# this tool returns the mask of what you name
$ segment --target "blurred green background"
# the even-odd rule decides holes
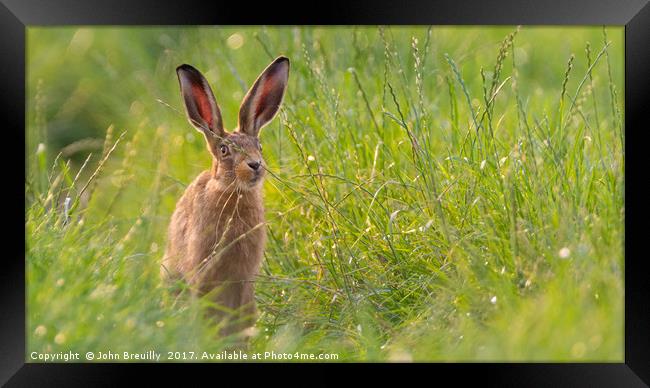
[[[158,273],[169,218],[186,185],[211,163],[202,136],[187,124],[175,74],[177,65],[188,62],[203,72],[211,84],[228,128],[234,128],[241,98],[262,69],[278,54],[291,58],[290,82],[281,114],[260,134],[270,173],[265,186],[269,241],[257,291],[260,317],[251,350],[337,352],[343,360],[578,360],[621,361],[623,357],[623,222],[624,208],[623,29],[619,27],[391,27],[29,27],[27,41],[26,219],[28,290],[28,345],[29,351],[220,350],[229,342],[214,337],[214,328],[197,318],[203,301],[173,302],[159,282]]]

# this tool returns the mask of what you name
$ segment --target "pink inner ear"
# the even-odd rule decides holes
[[[260,93],[259,102],[256,107],[255,112],[255,117],[259,117],[264,111],[277,105],[278,105],[282,94],[281,81],[276,77],[270,76],[263,85]]]
[[[206,94],[202,87],[198,84],[193,83],[191,86],[194,99],[196,103],[198,112],[200,116],[204,119],[210,128],[214,125],[213,120],[210,103]]]

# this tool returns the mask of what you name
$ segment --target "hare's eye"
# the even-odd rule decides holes
[[[228,147],[226,145],[222,145],[220,146],[220,150],[222,154],[222,155],[226,155],[228,152]]]

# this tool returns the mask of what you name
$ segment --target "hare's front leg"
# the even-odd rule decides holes
[[[237,322],[234,328],[234,332],[239,333],[239,339],[240,343],[246,346],[251,338],[254,334],[254,327],[257,317],[257,313],[256,304],[254,298],[254,289],[252,281],[248,280],[242,285],[241,304],[237,318]]]
[[[254,285],[252,280],[248,280],[243,283],[242,292],[241,305],[242,303],[241,312],[241,318],[242,325],[241,329],[245,329],[254,325],[257,317],[257,312],[256,303],[254,297]]]
[[[217,322],[224,324],[221,330],[221,335],[228,335],[237,333],[253,325],[255,321],[256,310],[254,298],[254,293],[252,285],[249,281],[225,281],[210,293],[210,298],[215,305],[208,311],[208,315]]]

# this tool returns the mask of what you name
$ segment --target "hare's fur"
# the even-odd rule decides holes
[[[164,263],[170,274],[176,278],[183,277],[201,296],[213,290],[218,293],[216,302],[225,308],[235,310],[244,306],[243,314],[254,315],[254,297],[253,282],[261,263],[266,237],[264,225],[264,211],[260,189],[251,190],[238,194],[237,190],[220,187],[214,178],[213,171],[204,171],[191,184],[178,202],[169,227],[169,239]]]
[[[254,294],[254,281],[261,265],[266,239],[266,231],[262,193],[262,183],[265,171],[258,136],[260,128],[273,118],[281,102],[288,76],[288,59],[280,57],[262,73],[245,98],[241,108],[239,128],[232,132],[227,132],[222,128],[220,112],[207,82],[197,70],[187,65],[179,67],[179,78],[190,122],[205,135],[209,151],[213,157],[212,168],[201,173],[187,188],[177,204],[169,225],[167,245],[161,268],[162,277],[167,281],[184,280],[196,296],[209,295],[216,305],[212,315],[219,320],[227,318],[227,323],[222,331],[229,334],[253,325],[256,313]]]

